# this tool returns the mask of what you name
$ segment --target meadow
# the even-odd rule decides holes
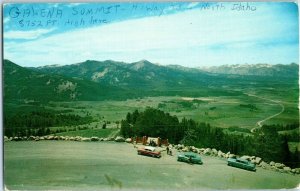
[[[221,89],[232,92],[230,94],[208,95],[206,93],[193,96],[176,94],[168,96],[147,96],[136,98],[130,98],[123,100],[114,99],[113,94],[110,99],[95,101],[63,101],[35,102],[20,102],[4,101],[4,114],[8,117],[18,114],[21,119],[23,114],[41,110],[46,111],[50,111],[55,114],[62,115],[71,115],[74,117],[79,116],[83,118],[80,123],[69,121],[67,124],[47,126],[52,134],[76,136],[92,136],[97,135],[102,136],[103,132],[101,131],[104,126],[109,129],[120,128],[122,119],[125,119],[128,112],[132,112],[136,110],[143,111],[148,107],[152,107],[177,116],[180,121],[184,118],[193,120],[200,123],[207,123],[215,127],[236,129],[239,128],[245,129],[249,132],[255,128],[259,128],[263,125],[280,125],[284,126],[294,124],[299,124],[298,92],[296,87],[283,84],[278,85],[274,88],[274,83],[264,86],[248,84],[224,86]],[[294,135],[294,130],[290,132]],[[12,128],[18,127],[13,125]]]
[[[60,111],[67,109],[70,113],[84,116],[89,115],[93,117],[100,125],[108,122],[118,127],[120,121],[125,118],[127,113],[136,110],[142,111],[147,107],[157,108],[172,115],[176,115],[180,119],[184,118],[192,119],[198,122],[202,122],[209,123],[213,126],[225,128],[232,127],[238,127],[250,129],[256,127],[258,122],[273,115],[281,112],[282,108],[279,104],[263,99],[246,95],[239,96],[199,97],[194,98],[190,97],[171,96],[169,97],[148,97],[137,99],[129,99],[125,101],[87,101],[65,102],[52,102],[45,108]],[[281,102],[284,106],[284,111],[279,115],[265,121],[263,124],[280,124],[284,125],[298,122],[298,109],[296,104],[291,102]],[[91,123],[88,127],[96,127],[95,123]]]

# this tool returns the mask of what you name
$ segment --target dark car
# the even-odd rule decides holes
[[[144,155],[154,157],[159,158],[161,157],[161,153],[160,151],[156,151],[155,147],[150,146],[146,146],[143,148],[139,148],[137,151],[138,154],[140,155]]]
[[[239,168],[246,169],[244,170],[256,171],[256,165],[252,163],[247,160],[239,158],[228,158],[228,166],[231,166]]]
[[[177,161],[192,163],[195,164],[203,164],[202,160],[201,159],[200,155],[192,152],[180,152],[179,154],[178,152]]]

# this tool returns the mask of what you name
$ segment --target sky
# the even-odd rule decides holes
[[[298,8],[296,4],[291,2],[247,3],[228,2],[210,3],[189,2],[141,3],[130,3],[9,3],[4,5],[3,12],[3,22],[4,58],[12,61],[19,65],[34,67],[48,65],[62,65],[78,63],[88,60],[110,60],[121,61],[130,63],[145,60],[162,65],[180,65],[188,67],[203,67],[230,64],[255,64],[259,63],[282,64],[298,63],[299,57],[299,37]]]

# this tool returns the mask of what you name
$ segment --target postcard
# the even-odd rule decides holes
[[[3,114],[3,183],[6,190],[164,190],[291,189],[299,187],[300,168],[299,119],[299,19],[298,4],[293,2],[132,2],[48,2],[7,2],[2,4],[3,50],[2,70]]]

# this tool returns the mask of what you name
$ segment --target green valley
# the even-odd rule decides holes
[[[136,111],[142,112],[150,108],[156,109],[177,117],[179,121],[187,119],[200,124],[208,124],[212,127],[222,129],[223,133],[234,136],[251,136],[257,130],[265,125],[270,126],[288,141],[291,152],[295,151],[295,143],[299,142],[299,132],[294,130],[299,126],[299,113],[298,102],[299,92],[297,76],[293,75],[289,76],[285,75],[289,70],[295,70],[295,64],[279,66],[284,69],[282,74],[273,76],[269,73],[262,75],[244,74],[246,75],[235,74],[211,73],[203,70],[172,66],[160,66],[145,60],[133,63],[127,63],[111,61],[88,61],[72,65],[60,66],[48,66],[36,68],[23,68],[6,59],[3,66],[4,70],[4,134],[9,137],[16,136],[28,136],[33,135],[40,136],[50,134],[65,136],[95,136],[104,137],[118,133],[127,114]],[[197,142],[186,141],[197,145]]]

